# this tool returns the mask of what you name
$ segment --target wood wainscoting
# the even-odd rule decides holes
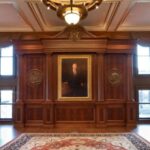
[[[134,45],[133,41],[125,39],[120,40],[112,39],[87,39],[76,41],[72,41],[64,39],[41,39],[37,40],[20,40],[15,42],[16,48],[16,52],[18,56],[18,96],[15,104],[14,105],[14,124],[17,126],[21,126],[25,127],[30,126],[53,127],[71,125],[78,125],[98,127],[113,126],[135,126],[137,122],[136,114],[137,110],[137,105],[133,98],[132,67],[132,50]],[[58,100],[58,55],[90,55],[92,59],[91,84],[92,94],[91,99],[86,100],[82,99],[77,101],[71,98],[66,100]]]

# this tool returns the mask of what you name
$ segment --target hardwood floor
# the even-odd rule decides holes
[[[0,146],[1,146],[12,140],[18,136],[20,134],[26,132],[47,132],[51,133],[66,132],[81,132],[90,133],[113,132],[134,132],[136,133],[145,139],[150,142],[150,133],[149,135],[150,128],[150,124],[141,124],[137,125],[137,127],[133,129],[121,128],[113,127],[115,128],[101,128],[103,129],[97,128],[75,128],[77,129],[71,128],[59,128],[59,127],[54,129],[50,128],[52,129],[32,128],[24,128],[16,129],[13,125],[9,124],[5,125],[5,124],[1,125],[0,126]]]
[[[18,136],[21,132],[14,128],[14,126],[10,124],[6,125],[2,124],[4,125],[0,125],[0,146],[1,146],[12,140]]]
[[[150,124],[139,124],[141,125],[137,125],[137,126],[134,130],[133,128],[133,132],[137,133],[139,135],[145,139],[150,142],[150,133],[149,135],[150,128]]]

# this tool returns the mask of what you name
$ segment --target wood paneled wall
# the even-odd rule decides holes
[[[18,57],[18,97],[14,107],[15,125],[22,126],[44,126],[48,127],[66,124],[78,124],[87,125],[91,124],[94,126],[136,126],[136,113],[137,109],[136,103],[133,99],[132,90],[132,51],[134,44],[129,40],[125,40],[91,39],[75,41],[53,39],[42,39],[40,40],[25,40],[16,41],[16,50]],[[71,99],[68,101],[59,101],[58,99],[57,82],[58,66],[57,59],[61,54],[65,55],[69,54],[74,55],[81,54],[92,55],[92,86],[91,84],[92,92],[92,98],[88,101],[80,100],[82,101],[76,101]],[[117,80],[113,79],[117,76]]]
[[[31,55],[25,55],[25,66],[24,71],[25,69],[26,78],[24,78],[24,82],[25,90],[24,89],[25,95],[25,101],[29,101],[32,100],[30,101],[44,100],[46,98],[45,95],[45,88],[44,90],[45,84],[45,79],[46,71],[45,67],[46,63],[45,59],[45,55],[39,54],[33,54],[35,55],[29,54]],[[40,84],[36,83],[31,84],[30,81],[30,77],[31,79],[30,74],[37,72],[36,71],[37,70],[41,71],[42,75],[41,80],[42,80]],[[34,71],[36,72],[31,72],[32,70],[36,70]]]
[[[124,54],[106,54],[105,57],[104,71],[105,75],[104,74],[105,78],[105,83],[104,87],[105,91],[104,93],[105,97],[105,100],[111,100],[116,101],[114,100],[124,101],[126,97],[126,90],[125,92],[126,86],[123,85],[126,85],[127,80],[126,76],[127,78],[127,56]],[[115,85],[110,83],[108,77],[109,79],[109,76],[113,70],[113,69],[119,72],[121,76],[121,80],[119,84]]]

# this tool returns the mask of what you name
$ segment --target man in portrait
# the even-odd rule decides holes
[[[69,60],[64,60],[62,63],[62,69],[63,67],[62,74],[62,96],[69,97],[83,97],[87,96],[87,60],[85,59],[70,60],[68,59]]]

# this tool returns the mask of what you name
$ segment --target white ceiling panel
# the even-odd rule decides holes
[[[31,29],[28,25],[23,19],[20,15],[19,13],[13,4],[9,3],[3,4],[5,3],[0,3],[0,31],[25,31],[23,30],[31,31]]]
[[[136,31],[140,30],[141,31],[145,31],[150,30],[150,2],[147,1],[143,2],[138,2],[134,3],[133,8],[132,6],[129,12],[128,12],[124,18],[124,19],[120,25],[120,28],[119,26],[118,30],[127,31]]]
[[[109,11],[111,4],[112,3],[102,3],[98,9],[93,10],[88,13],[88,17],[86,18],[82,21],[81,22],[82,25],[87,26],[103,26],[106,20],[107,15]]]

